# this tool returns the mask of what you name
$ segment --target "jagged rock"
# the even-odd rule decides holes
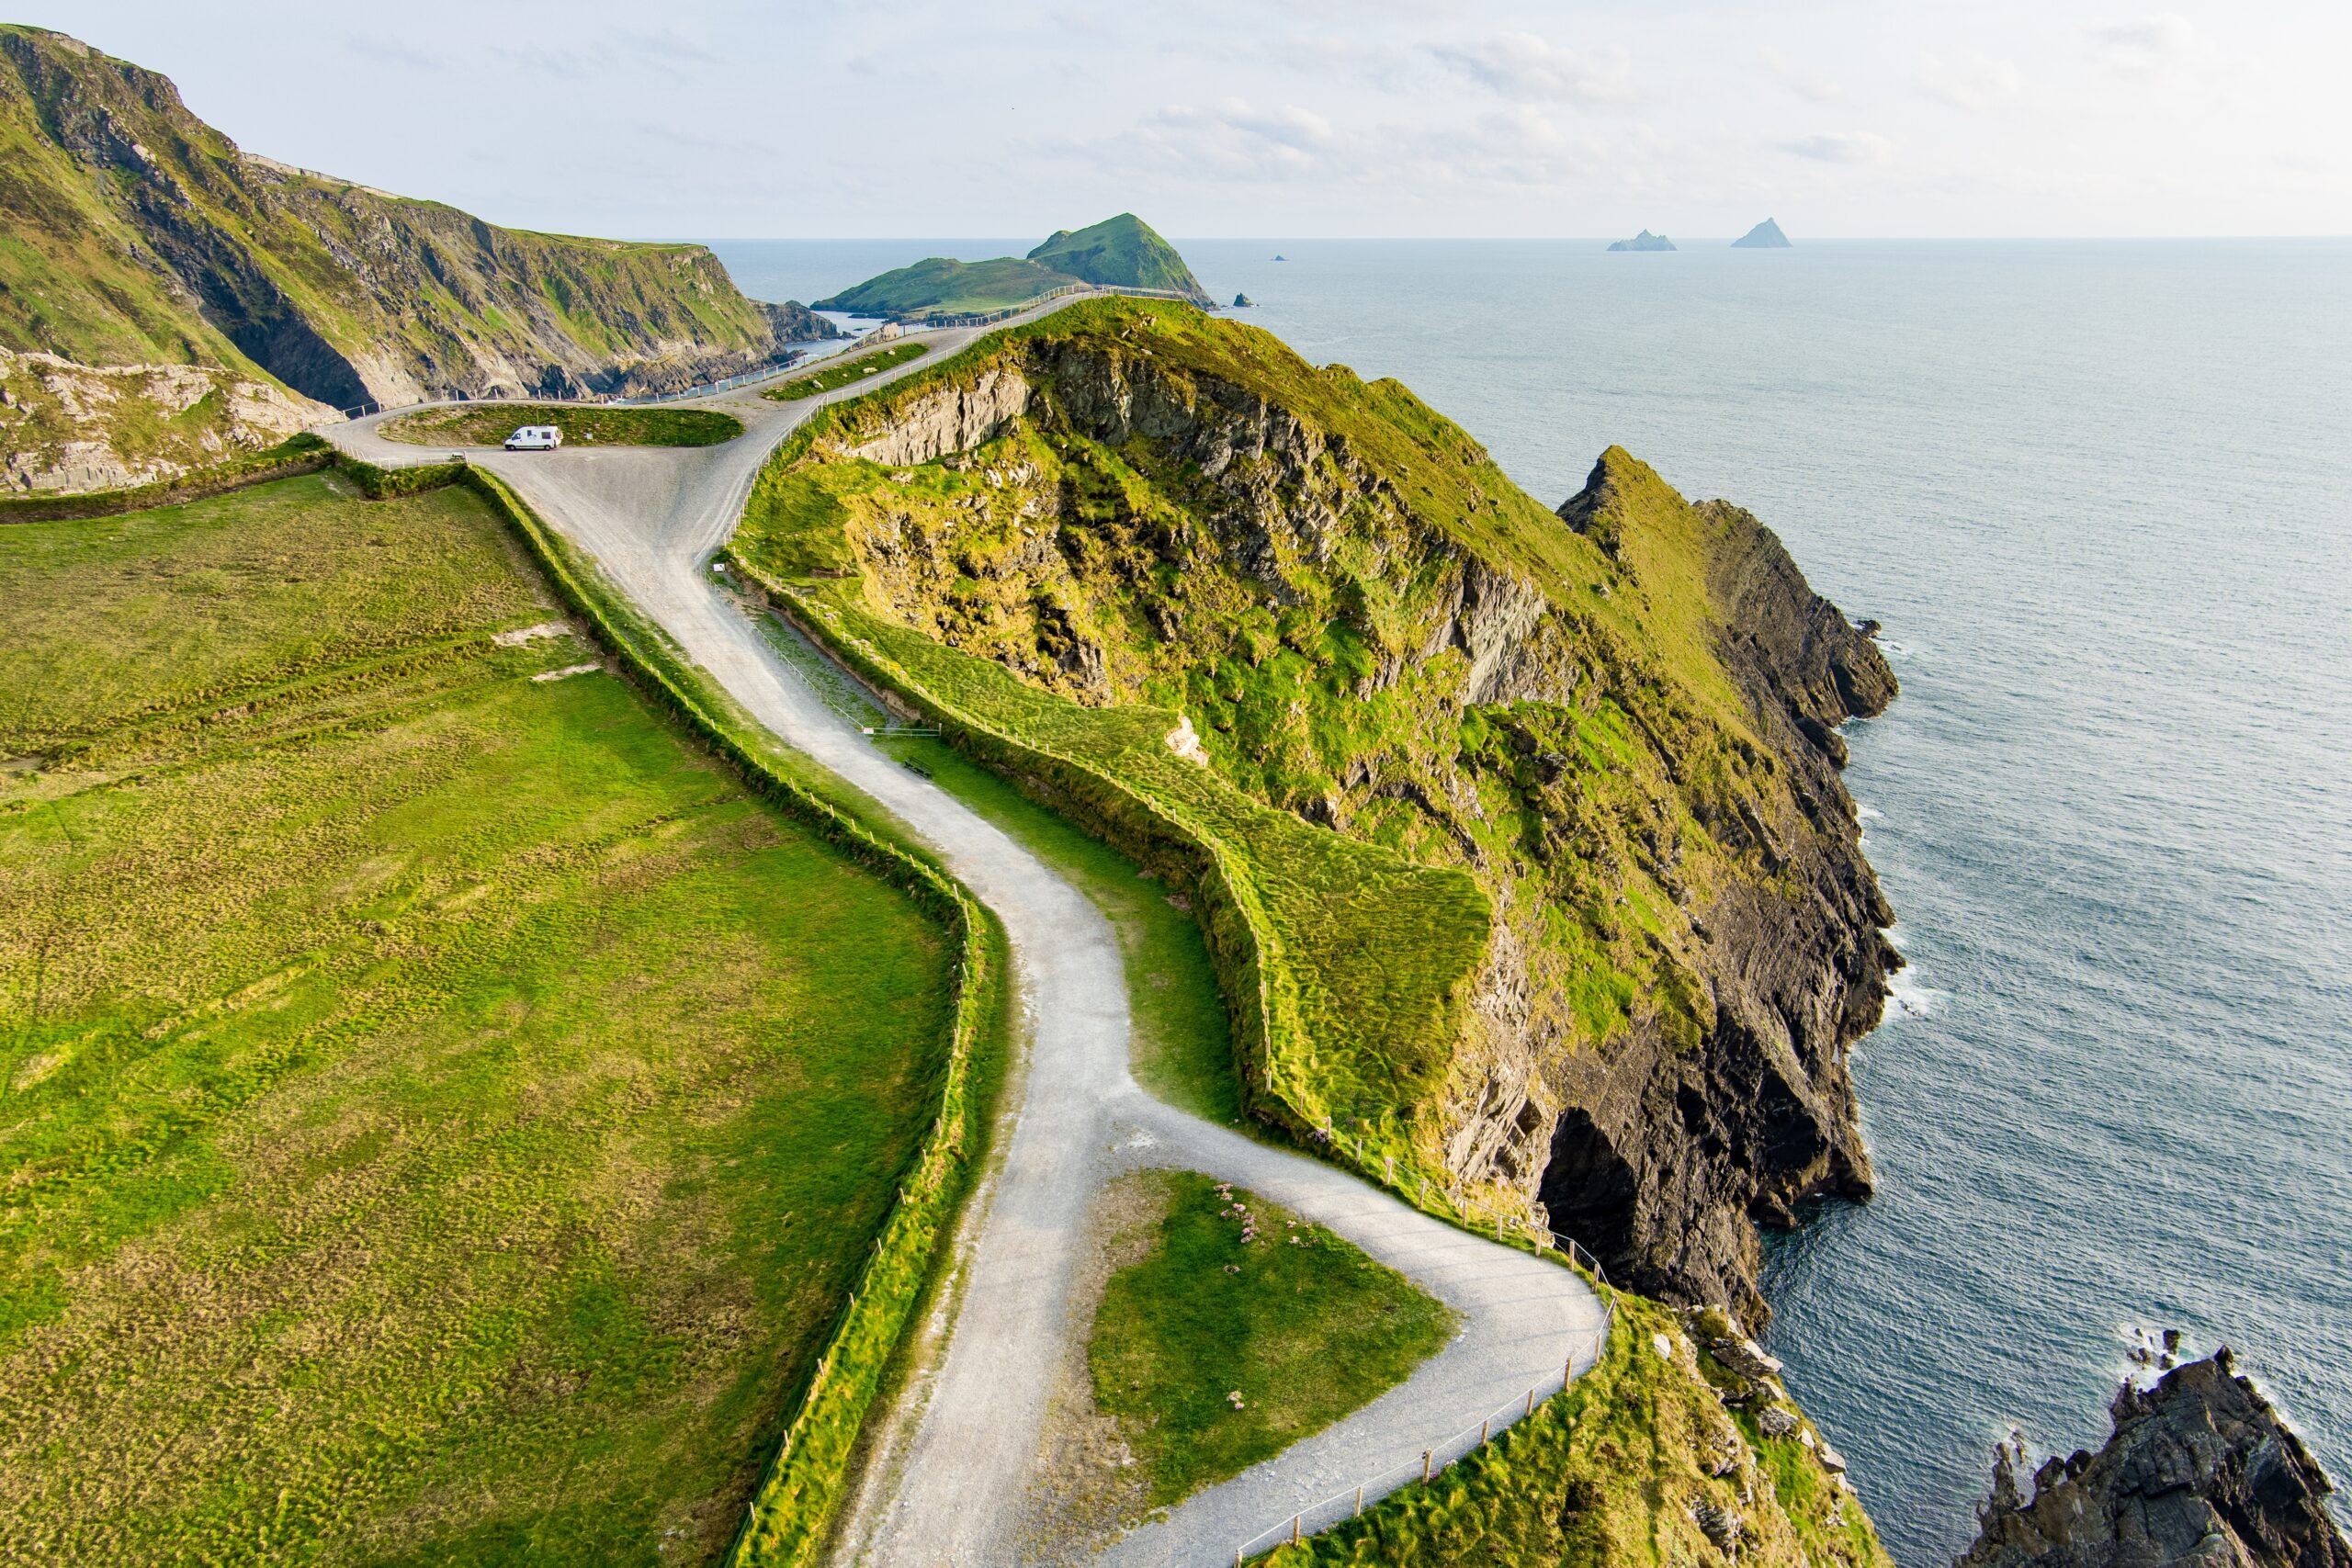
[[[1723,1505],[1702,1502],[1693,1508],[1692,1517],[1702,1531],[1719,1551],[1730,1552],[1737,1541],[1743,1520],[1737,1510]]]
[[[2329,1482],[2290,1428],[2247,1379],[2235,1375],[2226,1348],[2211,1359],[2179,1366],[2145,1392],[2126,1382],[2111,1407],[2114,1432],[2100,1451],[2046,1461],[2035,1474],[2033,1495],[2026,1499],[2016,1478],[2026,1459],[2022,1437],[1997,1446],[1990,1495],[1979,1506],[1980,1534],[1954,1568],[2352,1568],[2352,1551],[2326,1508]]]
[[[1719,1363],[1743,1378],[1758,1382],[1778,1377],[1783,1369],[1783,1363],[1762,1350],[1753,1340],[1743,1335],[1717,1337],[1708,1342],[1709,1351]]]
[[[1233,308],[1254,308],[1254,302],[1244,293],[1237,293],[1233,302]]]
[[[1772,1405],[1764,1409],[1758,1417],[1759,1429],[1767,1438],[1783,1438],[1797,1431],[1799,1427],[1798,1417],[1783,1406]]]

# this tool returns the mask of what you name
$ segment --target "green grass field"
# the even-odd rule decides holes
[[[429,410],[386,422],[379,430],[386,439],[424,446],[490,446],[499,445],[520,425],[550,423],[561,430],[565,443],[576,445],[699,446],[721,444],[742,434],[743,425],[731,415],[707,410],[578,404],[492,401]]]
[[[951,993],[944,935],[899,895],[744,794],[616,678],[593,666],[479,499],[460,488],[369,504],[324,474],[167,510],[0,531],[0,1560],[35,1562],[659,1562],[711,1561],[730,1538],[797,1387],[927,1122]]]
[[[792,378],[763,392],[763,396],[775,400],[798,400],[833,390],[919,357],[929,351],[929,344],[922,343],[902,343]]]
[[[1164,1202],[1148,1254],[1111,1274],[1093,1325],[1088,1353],[1095,1405],[1116,1420],[1121,1435],[1148,1475],[1150,1506],[1164,1506],[1275,1455],[1386,1392],[1452,1337],[1455,1314],[1329,1231],[1298,1221],[1289,1211],[1193,1172],[1157,1172],[1143,1178],[1164,1188]]]

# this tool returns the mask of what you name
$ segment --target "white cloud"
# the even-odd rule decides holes
[[[1634,96],[1630,60],[1623,51],[1581,51],[1556,45],[1530,33],[1500,33],[1471,44],[1430,45],[1430,56],[1449,69],[1504,96],[1523,101],[1548,100],[1589,104],[1620,103]]]
[[[1951,107],[1973,113],[1988,113],[2018,97],[2023,86],[2023,73],[2013,62],[1967,53],[1951,60],[1930,60],[1922,66],[1915,80],[1924,94]]]
[[[2108,69],[2127,79],[2147,81],[2182,71],[2199,62],[2205,51],[2194,27],[2187,17],[2169,12],[2095,29],[2091,35]]]
[[[1885,136],[1868,131],[1817,133],[1781,143],[1782,150],[1797,156],[1823,162],[1854,165],[1883,165],[1893,161],[1894,145]]]
[[[1762,51],[1762,58],[1769,73],[1797,96],[1811,103],[1825,104],[1843,101],[1845,94],[1836,83],[1799,64],[1775,47],[1766,47]]]

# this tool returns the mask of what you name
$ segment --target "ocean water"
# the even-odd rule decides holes
[[[1848,1457],[1864,1500],[1905,1568],[1940,1563],[1970,1538],[1995,1439],[2018,1426],[2041,1453],[2098,1443],[2132,1326],[2182,1326],[2197,1348],[2233,1345],[2339,1481],[2352,1487],[2352,243],[1803,243],[1793,251],[1606,254],[1597,243],[1206,241],[1182,244],[1206,286],[1312,359],[1400,378],[1479,436],[1523,487],[1556,503],[1612,441],[1649,461],[1688,495],[1733,498],[1778,529],[1815,586],[1853,615],[1878,617],[1905,694],[1883,719],[1852,727],[1849,779],[1910,965],[1855,1070],[1881,1189],[1867,1205],[1823,1205],[1770,1247],[1771,1344],[1802,1401]],[[1003,254],[1012,241],[721,243],[719,252],[752,293],[807,299],[924,254]]]

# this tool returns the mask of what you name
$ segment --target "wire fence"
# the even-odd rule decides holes
[[[1602,1284],[1603,1326],[1600,1331],[1575,1337],[1557,1374],[1545,1374],[1520,1395],[1493,1410],[1476,1426],[1466,1427],[1440,1438],[1389,1469],[1306,1506],[1236,1547],[1234,1559],[1237,1568],[1253,1557],[1287,1544],[1294,1544],[1354,1517],[1407,1485],[1427,1483],[1521,1420],[1532,1416],[1539,1404],[1566,1391],[1581,1369],[1589,1371],[1598,1361],[1614,1324],[1615,1303],[1600,1260],[1566,1238],[1566,1248],[1571,1262],[1582,1262]]]

